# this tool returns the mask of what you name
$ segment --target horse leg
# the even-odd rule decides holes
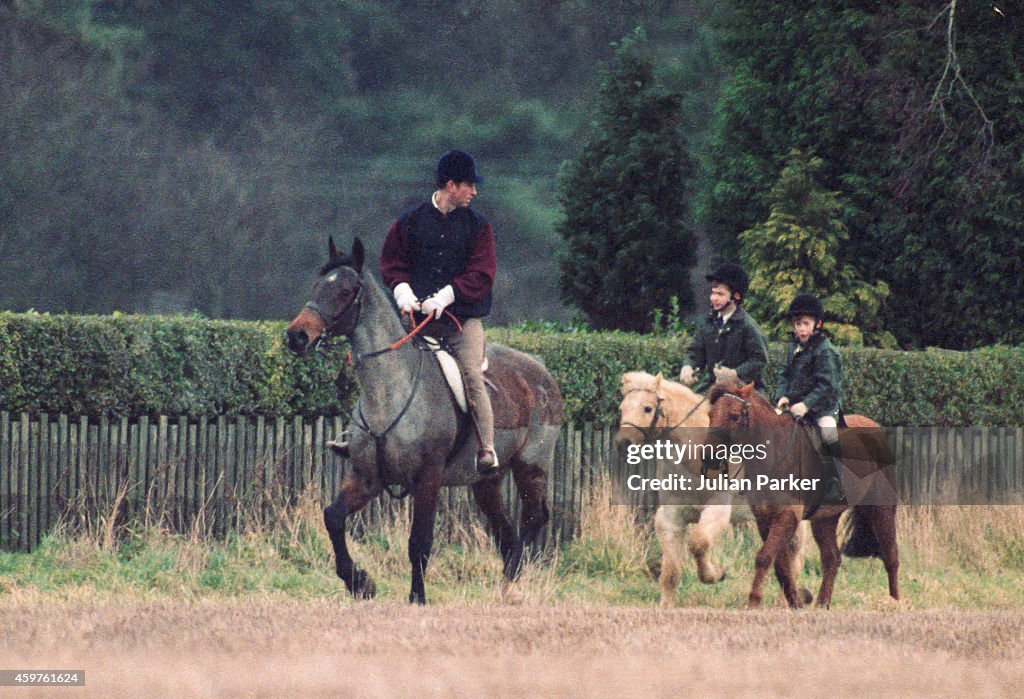
[[[424,577],[432,547],[436,514],[439,498],[442,468],[438,466],[425,468],[414,488],[413,503],[413,518],[408,550],[412,571],[412,577],[409,603],[426,604]]]
[[[839,515],[816,519],[812,519],[811,523],[813,535],[821,553],[822,565],[822,581],[817,600],[817,606],[829,608],[834,587],[834,583],[841,564],[841,554],[836,541],[836,533],[838,525]]]
[[[763,596],[763,585],[769,569],[773,564],[780,551],[796,530],[799,520],[792,510],[787,508],[777,512],[774,517],[769,518],[762,515],[757,516],[758,529],[764,542],[755,559],[755,577],[748,600],[748,609],[755,609],[759,607]],[[791,605],[795,595],[795,590],[784,590]]]
[[[680,581],[682,569],[682,545],[685,534],[680,521],[684,506],[676,505],[660,505],[655,514],[655,529],[662,551],[661,571],[659,577],[659,582],[661,589],[660,605],[664,608],[670,608],[674,606],[676,591]]]
[[[347,478],[343,482],[338,495],[334,502],[324,510],[324,522],[334,551],[336,563],[336,573],[344,582],[350,593],[357,598],[372,598],[375,594],[375,585],[372,579],[363,571],[356,568],[347,548],[346,539],[346,520],[348,515],[358,512],[369,500],[380,492],[380,487],[373,491],[360,482]]]
[[[792,608],[799,608],[807,601],[798,585],[798,566],[797,559],[800,558],[799,567],[802,568],[802,547],[794,543],[800,540],[801,523],[798,519],[790,536],[783,540],[774,562],[774,568],[775,574],[787,603]]]
[[[898,582],[899,558],[896,531],[896,505],[880,505],[872,508],[871,526],[879,545],[879,553],[887,573],[890,597],[895,600],[900,600]]]
[[[803,605],[810,604],[814,599],[813,595],[807,587],[798,585],[804,567],[805,555],[805,547],[808,536],[809,527],[807,521],[801,521],[798,526],[793,536],[787,543],[786,548],[787,555],[790,562],[790,569],[793,580],[797,582],[799,594]]]
[[[504,565],[504,575],[507,580],[512,581],[518,577],[522,556],[522,546],[507,515],[501,495],[501,481],[496,478],[489,478],[477,482],[472,486],[476,502],[488,519]]]
[[[698,576],[702,583],[711,584],[721,582],[725,576],[724,568],[712,559],[711,550],[718,538],[729,528],[732,506],[729,502],[724,504],[707,504],[702,509],[698,522],[689,525],[687,539],[689,550],[697,563]]]
[[[525,548],[534,544],[540,531],[549,521],[550,515],[546,499],[547,489],[547,471],[537,463],[528,462],[517,456],[511,463],[513,476],[521,503],[520,529],[519,534],[521,547]],[[551,458],[546,461],[550,464]]]

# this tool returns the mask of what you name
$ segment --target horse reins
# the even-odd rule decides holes
[[[788,438],[781,457],[778,463],[784,463],[793,445],[795,436],[800,425],[799,419],[788,409],[783,412],[788,413],[793,419],[793,427]],[[719,397],[726,397],[740,402],[742,407],[742,412],[741,427],[746,428],[750,428],[749,415],[749,401],[742,397],[729,392],[725,392]]]
[[[365,359],[375,357],[397,349],[417,335],[433,318],[432,314],[428,314],[423,321],[416,325],[404,336],[390,345],[381,349],[365,353],[359,355],[360,359]],[[461,322],[449,311],[445,309],[444,314],[450,317],[460,332],[462,331]],[[415,323],[412,314],[409,314],[411,326]],[[405,310],[401,312],[405,315]]]

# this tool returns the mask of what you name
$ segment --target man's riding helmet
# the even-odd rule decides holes
[[[453,181],[457,184],[466,182],[471,184],[482,182],[483,178],[478,175],[475,168],[475,163],[472,157],[464,151],[454,149],[444,152],[437,163],[436,176],[437,189],[443,188],[449,180]]]

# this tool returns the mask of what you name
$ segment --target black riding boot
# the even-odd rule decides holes
[[[823,494],[822,503],[840,503],[846,500],[843,490],[840,475],[840,467],[842,463],[842,445],[838,439],[833,443],[824,442],[826,456],[823,460],[822,481]]]

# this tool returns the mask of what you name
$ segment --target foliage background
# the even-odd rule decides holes
[[[501,262],[493,323],[566,318],[573,313],[558,301],[559,205],[555,182],[562,163],[579,155],[592,127],[601,73],[613,55],[611,44],[643,26],[659,81],[681,96],[678,128],[699,168],[685,197],[695,238],[696,281],[711,254],[739,257],[739,234],[767,221],[770,195],[792,148],[822,160],[820,186],[836,196],[838,220],[848,233],[835,264],[891,291],[873,332],[890,332],[901,347],[965,349],[1024,340],[1024,244],[1024,136],[1023,7],[961,0],[825,1],[805,6],[774,0],[594,0],[328,2],[324,0],[0,0],[0,258],[0,309],[87,313],[200,313],[214,318],[273,319],[288,318],[301,303],[328,233],[345,242],[360,234],[374,255],[393,216],[428,193],[434,157],[455,144],[478,155],[486,179],[477,206],[494,221]],[[705,293],[700,282],[693,307],[679,296],[684,314],[700,314]]]
[[[477,156],[485,181],[475,205],[494,222],[500,265],[493,322],[569,316],[557,295],[556,176],[563,160],[574,154],[588,129],[600,67],[612,56],[611,43],[645,23],[666,80],[678,86],[697,81],[687,93],[687,132],[695,134],[705,126],[715,71],[694,78],[686,63],[710,64],[704,19],[715,3],[700,1],[601,0],[587,3],[546,1],[332,2],[325,0],[178,0],[7,0],[0,7],[0,216],[0,308],[85,313],[201,313],[215,318],[286,318],[300,306],[329,234],[346,244],[359,234],[374,260],[393,217],[430,193],[436,156],[448,147],[462,147]]]
[[[357,388],[343,345],[329,354],[316,353],[305,359],[294,358],[283,345],[284,322],[221,321],[190,317],[40,315],[4,313],[0,315],[0,410],[112,417],[150,415],[347,415],[357,398]],[[842,347],[845,410],[869,415],[885,425],[925,426],[1024,425],[1024,371],[1024,348],[994,347],[967,352],[940,350],[913,352]],[[489,339],[541,357],[563,391],[566,421],[615,423],[618,419],[619,383],[623,372],[638,370],[675,377],[685,357],[686,335],[491,328]],[[772,343],[765,379],[772,385],[786,353],[783,343]]]

